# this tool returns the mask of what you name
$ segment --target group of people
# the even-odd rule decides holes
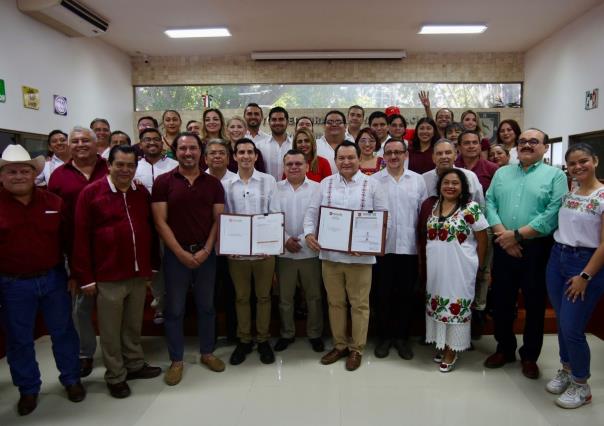
[[[33,158],[20,145],[8,145],[0,161],[0,314],[6,332],[8,364],[21,396],[17,408],[21,416],[35,410],[41,382],[34,352],[33,331],[38,310],[44,314],[61,380],[71,401],[80,402],[87,396],[80,379],[91,374],[97,341],[93,320],[95,305],[107,386],[113,398],[130,396],[129,380],[158,377],[162,369],[146,364],[140,338],[147,287],[152,287],[155,324],[163,324],[171,363],[163,378],[172,387],[181,381],[184,370],[183,324],[187,294],[191,288],[197,313],[200,363],[216,373],[225,370],[225,363],[213,353],[216,339],[215,291],[223,292],[229,333],[236,333],[237,344],[229,359],[231,365],[241,364],[256,346],[261,363],[269,364],[295,340],[294,295],[300,286],[307,305],[306,333],[313,351],[324,353],[322,288],[326,293],[333,348],[319,359],[325,366],[344,358],[346,370],[353,371],[361,366],[371,314],[376,335],[375,356],[383,359],[394,347],[402,359],[413,359],[410,331],[416,287],[425,288],[425,341],[435,345],[434,360],[442,373],[454,370],[460,353],[471,348],[471,338],[480,334],[484,323],[489,283],[497,349],[483,364],[494,369],[516,360],[516,338],[513,331],[519,289],[523,294],[526,313],[523,346],[519,350],[523,375],[534,380],[539,377],[538,361],[542,345],[547,292],[558,317],[561,369],[545,388],[558,396],[557,405],[572,409],[589,402],[589,351],[583,330],[604,289],[602,230],[604,187],[596,177],[597,158],[589,145],[573,145],[566,154],[568,172],[577,184],[569,193],[566,174],[542,161],[550,143],[547,134],[535,128],[522,131],[514,120],[502,120],[496,132],[498,144],[491,145],[481,132],[477,113],[466,110],[457,124],[451,109],[439,109],[433,118],[428,94],[423,92],[419,95],[427,113],[410,133],[397,107],[371,113],[363,129],[365,109],[355,104],[345,113],[333,109],[324,116],[324,136],[315,139],[313,119],[298,116],[292,137],[287,132],[290,114],[282,107],[271,108],[267,120],[271,133],[262,132],[263,109],[253,103],[227,122],[218,108],[205,109],[201,122],[189,121],[184,132],[178,111],[165,111],[160,124],[151,116],[138,119],[139,141],[133,146],[124,132],[111,132],[108,120],[96,118],[89,127],[75,127],[68,133],[53,130],[48,137],[49,158]],[[318,227],[320,207],[389,212],[383,255],[349,254],[321,248]],[[284,212],[284,252],[279,256],[217,256],[219,215],[225,213],[249,215]],[[281,334],[273,347],[270,343],[271,298],[276,276]]]

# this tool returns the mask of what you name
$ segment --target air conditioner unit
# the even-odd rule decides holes
[[[37,20],[46,24],[70,37],[92,37],[100,35],[107,31],[109,25],[109,21],[90,8],[77,1],[71,0],[17,0],[17,5],[19,10]]]

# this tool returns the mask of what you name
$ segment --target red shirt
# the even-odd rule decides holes
[[[490,161],[479,158],[479,159],[475,166],[470,170],[476,174],[485,194],[489,187],[493,177],[498,168],[498,165]],[[455,162],[455,166],[463,168],[467,168],[464,164],[463,160],[460,155]]]
[[[159,263],[159,254],[153,251],[158,247],[155,241],[150,204],[150,194],[143,185],[134,185],[124,193],[118,190],[105,178],[94,182],[84,188],[78,198],[75,215],[75,231],[72,274],[81,286],[96,282],[117,281],[140,277],[152,277],[152,263],[156,270]]]
[[[431,147],[423,152],[419,150],[415,151],[410,143],[408,153],[409,151],[409,158],[408,169],[417,173],[422,174],[435,168],[435,166],[432,158],[433,152],[433,148]]]
[[[321,182],[322,179],[326,177],[331,176],[333,172],[330,165],[328,160],[320,156],[317,156],[317,169],[318,169],[316,173],[310,170],[310,162],[309,165],[309,169],[306,175],[310,180],[317,182]]]
[[[62,249],[63,235],[62,231],[65,224],[65,211],[64,204],[61,198],[43,189],[35,188],[30,203],[25,205],[18,201],[7,191],[0,187],[0,274],[16,275],[41,273],[54,267],[63,261]]]
[[[225,204],[224,188],[218,179],[202,171],[191,186],[184,176],[179,173],[179,166],[172,171],[162,174],[154,182],[152,193],[152,202],[166,202],[168,211],[167,223],[179,243],[184,246],[205,243],[208,238],[214,221],[213,208],[215,204]]]
[[[78,197],[83,188],[95,181],[104,177],[108,174],[107,162],[102,157],[97,155],[97,161],[89,180],[73,165],[73,159],[56,169],[51,176],[48,183],[48,190],[60,196],[64,201],[66,210],[67,228],[66,227],[68,245],[66,253],[71,254],[71,246],[73,242],[73,230],[76,205]]]

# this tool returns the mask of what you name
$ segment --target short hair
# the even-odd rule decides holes
[[[358,159],[359,158],[360,158],[361,151],[358,145],[348,140],[344,140],[344,141],[337,146],[336,146],[334,155],[334,159],[337,159],[337,155],[340,148],[345,147],[353,147],[355,150]]]
[[[140,117],[137,122],[137,127],[143,119],[144,121],[145,119],[150,120],[153,122],[153,126],[154,128],[158,128],[159,126],[158,122],[154,117],[150,116],[142,116],[144,117]]]
[[[91,121],[90,126],[91,130],[97,122],[101,122],[105,124],[110,128],[110,125],[107,119],[101,118],[95,118]]]
[[[365,111],[363,107],[355,104],[355,105],[350,106],[347,111],[347,113],[351,113],[349,112],[353,109],[357,109],[361,110],[363,116],[364,118],[365,112]]]
[[[465,130],[461,124],[462,123],[456,122],[451,122],[445,129],[445,137],[447,133],[453,130],[459,130],[457,131],[462,132]]]
[[[271,108],[268,115],[269,120],[274,113],[283,113],[287,122],[289,119],[289,114],[286,109],[280,106],[276,106],[272,108]]]
[[[244,109],[244,115],[247,110],[247,109],[251,107],[254,108],[258,108],[260,111],[261,116],[263,116],[263,111],[261,107],[256,103],[252,102],[249,102]]]
[[[500,137],[500,131],[501,127],[505,124],[508,124],[512,129],[515,134],[516,138],[516,142],[522,132],[520,127],[517,121],[512,119],[507,119],[500,122],[496,132],[496,143],[499,144],[503,144],[503,142]]]
[[[448,168],[443,170],[438,179],[436,188],[440,198],[442,198],[441,191],[441,186],[445,176],[452,173],[458,176],[460,180],[461,184],[461,192],[459,198],[461,208],[465,207],[471,200],[472,198],[470,191],[468,182],[465,174],[462,169],[456,168]]]
[[[222,113],[219,109],[215,108],[209,108],[203,111],[202,120],[201,135],[204,140],[209,137],[207,133],[205,122],[206,117],[210,112],[214,112],[218,115],[221,126],[219,133],[220,138],[225,139],[225,133],[224,135],[225,126],[225,122],[224,117]]]
[[[451,120],[454,121],[454,113],[451,109],[447,108],[440,108],[436,113],[434,118],[437,119],[439,114],[444,111],[448,111],[451,115]]]
[[[86,127],[75,125],[70,131],[68,137],[68,141],[70,144],[74,133],[88,133],[91,140],[96,143],[97,142],[97,138],[95,132],[91,129]]]
[[[150,133],[157,133],[161,138],[161,132],[156,128],[144,128],[139,134],[139,141],[140,139],[141,141],[145,134]]]
[[[323,122],[325,124],[329,115],[336,114],[340,116],[343,122],[343,124],[347,124],[346,116],[340,111],[338,110],[330,110],[325,114]]]
[[[530,128],[525,130],[532,130],[540,132],[543,136],[543,143],[544,145],[548,145],[549,143],[549,138],[548,134],[541,130],[537,128]]]
[[[54,129],[56,130],[52,130],[48,135],[47,140],[47,145],[50,145],[51,139],[54,136],[58,134],[60,134],[64,136],[66,138],[68,138],[68,135],[63,131],[58,129]]]
[[[375,131],[369,127],[364,127],[366,128],[361,129],[357,135],[355,139],[355,143],[358,147],[360,138],[365,134],[369,134],[375,141],[375,147],[374,152],[376,152],[380,150],[381,144],[377,135]]]
[[[371,125],[371,124],[374,120],[378,118],[383,118],[387,123],[388,121],[388,116],[382,111],[375,111],[371,113],[368,119],[368,123],[370,127]]]
[[[289,155],[301,155],[305,158],[304,153],[296,149],[290,149],[285,153],[283,157],[283,161],[285,161],[285,157]]]
[[[234,153],[236,153],[238,149],[238,146],[244,144],[251,144],[254,148],[255,153],[256,153],[257,155],[258,151],[255,144],[251,139],[247,138],[241,138],[235,142],[234,151]]]
[[[205,146],[204,153],[206,156],[210,147],[215,145],[222,146],[226,151],[228,157],[229,153],[229,143],[223,139],[217,138],[213,138],[209,140],[208,140]]]
[[[311,127],[315,128],[314,127],[314,123],[313,121],[310,117],[306,116],[301,116],[296,118],[295,122],[296,128],[298,124],[302,119],[306,119],[310,121],[311,123]]]
[[[469,135],[474,135],[477,137],[479,145],[481,141],[481,136],[478,130],[465,130],[461,132],[461,133],[458,137],[458,142],[461,146],[462,141],[464,136]]]
[[[117,152],[121,152],[125,154],[132,154],[134,158],[135,164],[138,165],[138,156],[135,150],[132,146],[128,145],[116,145],[112,147],[111,146],[108,157],[108,162],[110,165],[113,164]]]
[[[404,152],[406,152],[409,150],[408,149],[407,145],[403,139],[393,137],[386,140],[382,148],[383,148],[384,152],[388,144],[398,142],[402,143],[402,144],[404,148]]]
[[[171,146],[173,153],[177,153],[176,152],[178,148],[178,142],[180,138],[185,137],[193,137],[196,141],[198,145],[200,150],[203,150],[203,145],[201,140],[198,135],[192,132],[185,131],[183,132],[179,132],[174,139]]]
[[[587,154],[593,158],[593,159],[597,159],[597,155],[594,149],[590,144],[584,143],[578,143],[571,145],[567,150],[565,154],[565,161],[568,161],[568,157],[574,152],[577,151],[581,151]]]
[[[199,121],[195,119],[192,119],[187,122],[185,127],[188,128],[191,123],[197,123],[201,124],[203,123],[199,123]]]
[[[423,117],[416,123],[415,130],[412,140],[412,146],[414,150],[420,150],[420,143],[418,135],[418,130],[419,126],[426,123],[430,125],[433,129],[433,136],[431,142],[431,146],[434,147],[434,145],[440,138],[437,126],[435,122],[432,118],[427,117]]]
[[[399,114],[393,114],[389,116],[387,116],[387,124],[390,125],[391,125],[393,121],[397,119],[401,119],[402,122],[405,129],[407,128],[407,122],[403,115]]]
[[[455,146],[454,142],[446,138],[440,138],[435,142],[433,146],[433,151],[438,146],[446,143],[451,145],[454,149],[455,147]]]
[[[115,130],[117,131],[113,131],[110,136],[110,140],[114,135],[123,135],[126,137],[127,141],[127,145],[131,145],[131,139],[128,134],[120,130]]]

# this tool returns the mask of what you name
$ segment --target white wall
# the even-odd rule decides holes
[[[528,51],[525,57],[524,123],[526,127],[539,127],[554,137],[562,136],[565,150],[568,142],[568,135],[604,130],[604,4],[601,4],[577,19]],[[585,91],[599,87],[601,97],[598,108],[588,111],[584,110]]]
[[[108,118],[112,128],[132,132],[132,116],[133,106],[130,59],[127,55],[97,39],[79,38],[70,38],[32,19],[18,11],[15,0],[0,2],[0,79],[5,79],[7,103],[0,103],[0,128],[6,129],[45,134],[56,128],[67,130],[77,124],[88,125],[94,117]],[[23,109],[21,89],[22,84],[40,89],[41,105],[39,110]],[[53,99],[54,94],[68,97],[68,116],[54,115]]]

